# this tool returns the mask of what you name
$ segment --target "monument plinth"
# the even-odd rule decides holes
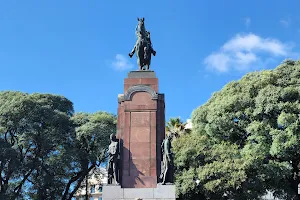
[[[118,96],[118,129],[117,136],[121,142],[121,163],[120,180],[122,188],[154,188],[157,186],[161,163],[161,144],[164,138],[165,130],[164,95],[158,93],[158,80],[156,77],[154,72],[146,71],[133,71],[128,74],[128,78],[124,79],[124,94]]]
[[[151,55],[155,56],[156,52],[153,48],[150,36],[150,32],[145,30],[144,18],[138,19],[138,24],[136,28],[137,41],[129,56],[137,55],[137,63],[139,67],[139,71],[132,71],[128,73],[128,77],[124,79],[124,93],[118,96],[118,107],[117,138],[111,135],[111,143],[109,147],[109,151],[108,180],[109,184],[103,187],[103,200],[132,200],[137,198],[153,200],[175,200],[175,187],[173,183],[173,155],[171,149],[171,138],[168,136],[165,140],[165,109],[164,94],[159,94],[158,80],[154,71],[150,71]]]

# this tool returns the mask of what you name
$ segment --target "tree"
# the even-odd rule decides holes
[[[277,197],[285,199],[300,199],[298,192],[298,185],[300,181],[300,144],[299,140],[300,136],[300,61],[293,61],[289,60],[284,62],[274,70],[267,70],[247,74],[241,80],[228,83],[221,91],[214,93],[208,102],[194,110],[192,117],[193,130],[191,134],[183,136],[174,142],[175,164],[177,168],[176,177],[177,188],[181,197],[198,194],[202,194],[208,199],[256,199],[265,194],[267,190],[272,192]],[[199,187],[195,183],[195,179],[199,179]]]
[[[27,198],[34,199],[71,199],[88,172],[105,159],[105,152],[109,143],[109,135],[115,132],[116,119],[114,115],[103,112],[99,112],[94,114],[80,113],[74,115],[74,111],[72,102],[61,96],[46,94],[27,94],[19,92],[11,92],[8,91],[0,93],[0,199],[23,199]]]
[[[75,125],[76,129],[76,137],[77,141],[75,150],[77,151],[76,155],[78,160],[77,163],[80,165],[75,167],[82,170],[76,170],[69,182],[75,184],[75,188],[70,191],[67,199],[71,199],[74,194],[81,185],[82,182],[91,170],[92,170],[97,166],[106,161],[107,156],[107,152],[110,141],[110,135],[116,133],[116,116],[105,112],[98,112],[94,114],[79,113],[72,117],[72,120]],[[70,183],[69,187],[65,191],[67,195],[68,193],[67,191],[72,188]],[[84,174],[84,176],[81,175]]]
[[[181,136],[182,135],[189,133],[191,131],[188,129],[186,129],[186,124],[188,123],[185,123],[178,117],[174,118],[170,118],[166,125],[166,133],[169,133],[173,135],[171,136],[175,139]]]

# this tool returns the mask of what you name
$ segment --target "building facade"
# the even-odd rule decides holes
[[[191,119],[187,119],[185,127],[185,129],[190,129],[191,131],[192,127],[192,124]]]
[[[87,183],[88,183],[87,187],[86,186],[86,180],[84,180],[82,184],[80,189],[76,192],[75,197],[76,200],[84,200],[86,199],[86,195],[88,195],[89,200],[102,200],[102,189],[103,185],[107,184],[107,173],[106,169],[102,168],[97,168],[92,171],[89,174]],[[87,189],[87,191],[86,192],[86,187]]]

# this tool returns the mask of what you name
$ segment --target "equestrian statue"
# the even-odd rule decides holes
[[[149,70],[150,68],[151,59],[151,55],[156,55],[156,51],[153,49],[150,37],[150,32],[146,30],[144,22],[145,19],[143,18],[137,18],[138,20],[138,24],[136,28],[136,32],[137,40],[135,45],[131,52],[130,54],[129,52],[130,59],[136,52],[137,59],[137,63],[139,67],[139,70]]]

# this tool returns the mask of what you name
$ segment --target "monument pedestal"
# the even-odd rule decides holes
[[[118,111],[117,134],[120,146],[120,164],[119,178],[120,186],[112,185],[103,186],[103,200],[133,200],[136,198],[140,198],[144,200],[175,200],[175,185],[159,185],[158,182],[161,171],[161,162],[162,160],[161,145],[165,137],[165,109],[164,94],[158,93],[158,80],[153,71],[132,71],[124,81],[124,93],[118,96]]]
[[[153,71],[132,71],[124,81],[124,94],[118,95],[118,112],[117,135],[120,141],[121,146],[120,148],[121,162],[120,181],[122,188],[155,188],[158,182],[158,178],[160,174],[161,166],[161,145],[165,135],[165,112],[164,94],[158,94],[158,80]]]
[[[143,200],[174,200],[176,199],[175,192],[175,186],[173,185],[159,185],[158,184],[156,188],[121,188],[121,186],[107,185],[103,187],[103,192],[102,199],[105,200],[134,200],[138,198],[142,199]]]

